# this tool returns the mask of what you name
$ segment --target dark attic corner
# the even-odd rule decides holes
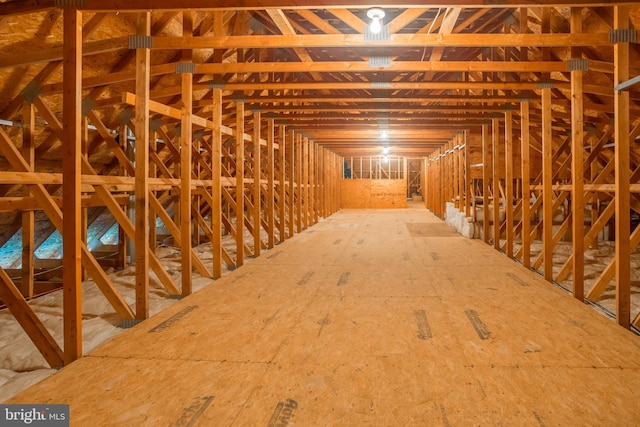
[[[635,396],[640,381],[640,107],[639,1],[557,0],[354,1],[204,0],[0,0],[0,425],[205,425],[638,425],[640,408]]]

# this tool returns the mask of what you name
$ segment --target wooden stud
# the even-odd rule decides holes
[[[615,141],[615,231],[616,287],[616,322],[624,328],[630,328],[630,284],[631,280],[630,261],[631,248],[630,239],[630,210],[630,138],[629,134],[630,124],[630,95],[627,90],[614,91],[614,101],[615,123],[614,127]],[[614,85],[617,86],[621,83],[629,80],[630,46],[628,42],[619,42],[614,45]],[[614,30],[629,29],[629,6],[614,6]]]
[[[500,220],[500,206],[501,202],[500,191],[499,164],[500,157],[499,154],[499,119],[492,119],[492,159],[493,163],[492,168],[492,182],[493,204],[493,243],[494,249],[499,250],[500,248],[501,225]]]
[[[553,155],[552,122],[551,88],[544,88],[542,92],[542,171],[543,191],[542,196],[543,202],[543,248],[544,270],[544,278],[548,281],[553,281],[553,189],[552,191],[553,165],[552,161]]]
[[[295,132],[292,129],[289,133],[289,143],[290,149],[288,152],[288,187],[289,191],[288,204],[288,238],[293,237],[295,221],[295,202],[296,204],[295,195],[296,189],[295,185],[296,175],[296,167],[295,156],[297,151],[295,142],[296,138]]]
[[[583,116],[584,104],[583,81],[583,72],[575,69],[571,74],[571,89],[572,145],[571,152],[572,190],[571,194],[572,220],[573,283],[573,296],[581,302],[584,298],[584,199],[583,195],[584,189],[584,121]],[[571,11],[570,23],[573,34],[582,32],[582,8],[574,7]],[[572,58],[581,58],[581,50],[577,48],[572,48]]]
[[[483,234],[485,243],[489,243],[490,224],[489,221],[489,189],[490,171],[489,167],[490,163],[490,156],[489,152],[490,140],[490,130],[489,125],[482,125],[482,139],[483,177],[482,189],[483,193]]]
[[[62,221],[63,249],[63,293],[64,363],[68,364],[82,356],[82,288],[81,211],[81,134],[82,52],[82,13],[76,9],[64,8],[64,55],[63,64],[65,78],[63,82],[63,132],[65,144],[63,144],[63,208],[64,216]]]
[[[267,126],[267,163],[266,167],[267,171],[267,192],[266,199],[267,205],[265,209],[267,217],[267,232],[268,236],[267,245],[269,249],[273,248],[275,244],[275,172],[274,168],[275,162],[275,119],[269,118]]]
[[[512,124],[513,118],[513,114],[510,110],[505,113],[505,198],[506,246],[506,254],[509,258],[513,258],[514,232],[513,224],[514,222],[513,195],[514,191],[513,189],[514,171],[513,158],[514,154],[513,145],[513,128]]]
[[[296,152],[296,159],[294,164],[296,173],[295,198],[296,202],[295,203],[297,216],[296,217],[296,232],[300,233],[303,229],[303,187],[303,155],[302,157],[303,141],[302,134],[297,133],[295,138]]]
[[[254,256],[260,256],[262,247],[261,232],[261,170],[262,166],[260,138],[261,140],[261,112],[255,111],[253,117],[253,159],[253,229],[254,251]]]
[[[244,218],[245,214],[244,191],[244,130],[245,126],[244,119],[244,102],[236,102],[235,158],[236,165],[236,194],[235,198],[236,206],[236,266],[239,267],[244,264]]]
[[[521,233],[522,247],[522,260],[524,268],[530,268],[530,251],[531,239],[530,235],[531,223],[531,210],[530,203],[531,203],[530,182],[530,104],[528,100],[521,103],[521,109],[520,113],[521,119],[521,158],[522,180],[522,229]]]
[[[83,159],[88,157],[89,133],[89,121],[87,117],[83,115],[82,119],[81,140],[81,155]],[[81,209],[81,237],[82,241],[86,246],[88,243],[88,229],[89,227],[88,208],[83,206]],[[81,276],[81,280],[83,281],[87,279],[87,273],[85,268],[83,266]]]
[[[15,285],[11,279],[4,270],[0,267],[0,298],[7,307],[35,345],[47,362],[53,368],[59,368],[65,363],[65,359],[69,355],[65,355],[44,325],[24,298],[20,291]]]
[[[213,105],[212,118],[213,125],[211,147],[212,145],[212,158],[211,162],[212,174],[212,193],[211,216],[211,224],[212,236],[211,240],[213,255],[213,278],[218,278],[222,277],[222,187],[221,179],[222,173],[221,147],[222,141],[222,89],[212,89],[212,96]]]
[[[149,189],[148,183],[149,169],[149,127],[150,61],[150,49],[136,49],[136,99],[134,125],[136,138],[135,143],[135,254],[136,277],[135,282],[136,306],[136,319],[145,319],[149,317],[149,209],[148,195]],[[138,15],[137,34],[149,36],[151,28],[151,12],[145,12]]]
[[[301,139],[302,149],[302,186],[302,219],[303,229],[307,229],[309,225],[310,210],[311,206],[310,206],[309,165],[309,151],[310,153],[309,144],[309,138],[305,136]]]
[[[154,210],[149,207],[149,250],[155,253],[157,246],[157,233],[156,220],[157,216]],[[153,130],[150,134],[149,143],[149,153],[153,153],[155,156],[157,149],[157,132]],[[158,178],[158,167],[155,161],[149,161],[149,178]],[[151,194],[156,197],[156,192],[152,190]]]
[[[183,91],[182,98],[182,112],[180,146],[180,183],[180,227],[182,278],[182,295],[186,296],[192,293],[191,275],[192,269],[192,254],[191,250],[192,244],[191,197],[192,198],[191,184],[192,168],[192,124],[191,119],[193,102],[193,75],[190,73],[183,73],[182,78]]]
[[[316,151],[317,147],[315,143],[311,140],[309,140],[309,207],[310,211],[309,222],[310,225],[317,223],[316,197],[316,171],[315,173],[316,165]]]
[[[278,210],[279,228],[279,237],[278,241],[281,243],[285,241],[286,237],[286,227],[287,223],[286,216],[286,182],[287,178],[286,169],[286,129],[284,125],[280,125],[278,134],[279,136],[278,165],[279,174],[278,179],[279,179],[278,190],[279,197],[277,206]]]
[[[23,294],[30,298],[34,296],[34,256],[35,248],[34,244],[35,234],[35,216],[33,210],[26,210],[21,213],[22,225],[22,275],[21,286]],[[23,109],[23,136],[22,153],[31,170],[35,170],[35,113],[33,105],[25,103]],[[23,186],[23,197],[29,197],[30,194],[28,186]]]

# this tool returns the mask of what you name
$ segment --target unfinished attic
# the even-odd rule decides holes
[[[639,1],[557,0],[362,1],[204,0],[0,0],[0,402],[22,406],[61,404],[70,425],[635,425],[640,423],[640,405],[635,397],[640,383],[640,89]],[[0,426],[13,413],[0,411]]]

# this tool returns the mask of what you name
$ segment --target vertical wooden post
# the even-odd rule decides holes
[[[149,205],[149,251],[155,254],[157,246],[157,232],[156,221],[157,215],[155,210]],[[157,130],[152,130],[150,134],[149,143],[149,152],[157,152]],[[158,174],[158,168],[154,162],[149,162],[149,177],[153,178],[157,178]],[[150,194],[156,196],[157,192],[151,190]]]
[[[279,242],[281,243],[285,241],[286,237],[286,226],[287,222],[286,217],[286,181],[287,177],[286,170],[286,133],[286,129],[284,125],[279,125],[279,150],[278,154],[279,172],[279,198],[278,202],[279,232]]]
[[[22,269],[21,292],[26,296],[30,298],[34,296],[34,260],[35,216],[33,210],[22,211]],[[35,113],[33,105],[25,103],[23,107],[23,138],[22,153],[31,170],[35,171],[35,143],[34,136],[35,128]],[[30,195],[28,186],[22,186],[24,198]]]
[[[483,182],[482,186],[483,190],[483,234],[485,243],[489,243],[490,224],[489,211],[489,191],[490,169],[489,170],[490,162],[489,150],[490,142],[490,130],[489,125],[482,125],[482,139],[483,177]]]
[[[500,181],[499,174],[499,119],[492,119],[492,155],[493,165],[492,169],[493,173],[492,187],[493,197],[493,245],[496,250],[500,250],[500,200],[501,202],[499,185]]]
[[[64,7],[64,32],[63,63],[65,79],[63,81],[63,134],[65,139],[63,161],[63,299],[64,363],[68,364],[82,356],[82,295],[81,280],[82,276],[81,253],[81,137],[82,51],[82,14],[78,9]]]
[[[135,255],[136,280],[135,284],[136,304],[136,319],[146,319],[149,315],[149,205],[148,199],[149,185],[148,177],[149,173],[149,113],[150,91],[150,48],[138,48],[136,52],[136,94],[134,123],[136,136],[135,145]],[[143,12],[138,16],[137,29],[137,35],[150,36],[151,20],[150,12]]]
[[[513,258],[514,231],[513,226],[514,215],[513,206],[513,177],[514,173],[513,162],[513,133],[512,126],[513,114],[510,110],[505,113],[505,195],[506,247],[506,254],[509,258]]]
[[[630,119],[630,95],[628,90],[616,90],[614,94],[615,129],[615,227],[616,277],[616,320],[618,324],[628,329],[630,325],[630,257],[631,250],[630,239]],[[628,42],[619,42],[614,45],[614,85],[618,85],[629,80],[629,74],[630,46]],[[629,29],[629,6],[614,6],[614,31]]]
[[[288,153],[289,163],[289,172],[288,176],[289,180],[289,184],[288,229],[288,237],[292,237],[294,234],[295,217],[296,189],[295,183],[296,177],[296,170],[295,154],[297,151],[295,147],[296,134],[292,129],[289,133],[290,149]]]
[[[262,243],[261,236],[261,178],[261,147],[260,143],[261,135],[261,111],[255,111],[253,117],[253,171],[254,175],[253,186],[253,229],[254,251],[254,256],[260,256]]]
[[[571,75],[571,103],[572,125],[572,196],[571,200],[572,214],[573,275],[573,296],[581,302],[584,298],[584,174],[584,146],[584,128],[583,111],[584,107],[583,80],[583,72],[579,70],[572,70]],[[582,33],[582,8],[572,7],[570,20],[572,34]],[[574,47],[572,51],[572,58],[581,59],[581,49]]]
[[[81,140],[81,158],[88,158],[89,132],[89,121],[87,117],[83,115],[82,119]],[[88,242],[88,226],[89,228],[88,207],[81,207],[81,240],[86,246]],[[84,281],[88,277],[86,269],[83,264],[82,269],[81,280]]]
[[[471,166],[471,157],[469,147],[468,131],[464,131],[463,137],[464,139],[464,164],[465,190],[465,216],[470,218],[472,214],[471,211],[472,199],[474,195],[472,191]]]
[[[127,267],[129,254],[127,253],[129,244],[129,238],[126,234],[122,225],[118,222],[118,243],[117,266],[123,269]],[[128,147],[129,143],[128,134],[128,127],[122,124],[119,128],[120,145],[128,154]],[[130,202],[123,206],[123,209],[126,215],[129,208]],[[126,176],[129,175],[122,166],[119,171]]]
[[[310,211],[309,194],[310,194],[309,187],[309,138],[305,136],[301,139],[302,149],[302,185],[303,183],[302,192],[302,219],[303,229],[307,229],[309,225],[309,216]]]
[[[244,103],[240,101],[236,101],[236,124],[235,147],[236,173],[236,251],[236,266],[240,268],[244,263],[244,172]]]
[[[317,147],[315,143],[310,140],[309,144],[309,200],[310,214],[309,223],[313,224],[317,223],[316,196],[316,151]]]
[[[191,275],[192,269],[192,232],[191,209],[192,197],[191,186],[192,162],[192,124],[193,102],[193,74],[189,72],[182,72],[182,107],[180,149],[180,220],[181,242],[182,286],[182,295],[186,296],[192,293]],[[183,36],[189,36],[193,35],[193,17],[191,11],[183,11]],[[192,51],[187,49],[182,52],[182,57],[184,61],[192,62]]]
[[[302,188],[303,184],[303,169],[302,165],[303,161],[302,152],[303,145],[302,134],[298,133],[295,138],[296,152],[295,170],[296,172],[296,184],[295,188],[296,200],[296,210],[297,214],[296,219],[296,230],[299,234],[302,230],[303,222],[302,223],[303,207],[303,192]]]
[[[551,282],[553,279],[553,240],[553,193],[552,188],[553,166],[552,161],[553,155],[551,93],[551,88],[544,88],[542,91],[542,148],[543,200],[543,244],[544,276],[546,280]]]
[[[266,208],[268,229],[267,232],[268,236],[267,245],[270,249],[274,247],[275,243],[275,173],[274,169],[275,143],[275,126],[273,118],[269,118],[268,122],[267,143],[267,197],[266,195],[267,204]]]
[[[460,196],[459,188],[460,166],[458,157],[459,153],[458,147],[459,141],[458,137],[456,134],[450,144],[450,149],[447,154],[450,160],[451,169],[451,197],[450,201],[454,204],[454,208],[460,208],[461,194]]]
[[[222,90],[216,87],[212,92],[213,109],[212,114],[213,129],[212,130],[212,192],[211,223],[212,237],[211,241],[213,254],[213,277],[217,279],[222,276],[222,185],[221,181],[222,169],[221,153],[222,137]]]
[[[530,230],[531,226],[530,191],[530,136],[529,132],[530,122],[530,101],[523,101],[521,104],[521,154],[522,180],[522,229],[521,234],[522,242],[523,266],[530,269]]]

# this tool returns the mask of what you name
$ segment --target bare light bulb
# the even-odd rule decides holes
[[[367,16],[372,20],[369,26],[370,33],[377,34],[382,30],[382,18],[384,18],[385,14],[383,10],[378,8],[373,8],[375,9],[371,9],[367,12]]]
[[[382,28],[382,27],[379,17],[378,19],[377,17],[373,19],[370,25],[370,31],[375,34],[381,33],[380,32]]]

